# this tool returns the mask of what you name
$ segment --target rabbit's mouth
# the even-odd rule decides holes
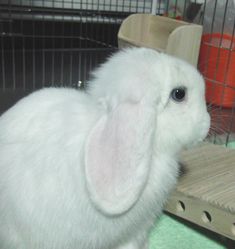
[[[208,135],[208,134],[210,130],[211,123],[211,119],[209,113],[207,113],[204,122],[202,122],[201,135],[199,139],[199,142],[204,141]]]
[[[210,127],[210,116],[208,115],[206,115],[206,117],[203,122],[200,123],[200,127],[197,128],[197,135],[196,133],[194,137],[195,138],[191,137],[191,141],[187,144],[186,143],[185,149],[189,149],[199,145],[201,143],[205,142],[206,139],[208,135]]]

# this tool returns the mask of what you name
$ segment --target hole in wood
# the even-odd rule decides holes
[[[185,205],[182,201],[178,201],[177,204],[176,209],[177,207],[177,211],[182,212],[186,211],[185,210]]]
[[[210,212],[204,211],[202,215],[202,218],[203,222],[207,223],[211,223],[212,222],[212,218],[210,214],[208,213]]]
[[[231,230],[232,233],[235,237],[235,221],[232,225]]]

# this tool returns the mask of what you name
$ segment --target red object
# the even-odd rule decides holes
[[[215,33],[211,34],[206,34],[202,36],[202,41],[200,50],[199,61],[199,69],[206,81],[206,99],[208,103],[212,103],[218,106],[228,107],[230,108],[235,106],[235,41],[231,35]]]

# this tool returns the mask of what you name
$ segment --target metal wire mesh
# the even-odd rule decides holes
[[[231,68],[235,67],[235,37],[234,32],[235,28],[234,19],[235,15],[231,16],[231,0],[218,1],[214,0],[107,0],[0,0],[0,112],[6,109],[22,96],[36,89],[47,86],[62,86],[83,87],[89,76],[89,72],[100,63],[111,53],[117,49],[117,33],[123,19],[132,13],[149,13],[163,15],[204,25],[204,35],[210,38],[202,40],[202,48],[199,63],[199,68],[205,79],[208,87],[207,100],[212,110],[213,126],[216,126],[213,141],[227,144],[234,139],[235,127],[234,113],[235,105],[235,74]],[[213,37],[217,33],[217,40]]]
[[[89,72],[100,63],[111,53],[117,49],[116,37],[121,22],[128,14],[136,12],[144,12],[149,13],[151,10],[151,1],[111,0],[106,1],[102,0],[88,0],[84,1],[76,0],[2,0],[0,3],[0,94],[1,100],[0,111],[4,110],[14,103],[18,99],[29,92],[42,87],[54,85],[59,86],[67,86],[80,87],[84,85],[88,78]]]
[[[199,20],[204,26],[204,32],[202,40],[201,51],[199,62],[199,69],[205,78],[207,90],[206,98],[210,106],[214,135],[210,138],[214,142],[229,145],[235,140],[235,124],[234,120],[235,100],[235,75],[234,71],[235,63],[235,37],[234,33],[235,29],[235,1],[231,0],[221,1],[213,1],[207,0],[205,4],[202,7]]]

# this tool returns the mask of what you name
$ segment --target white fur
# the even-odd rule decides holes
[[[156,217],[160,215],[163,206],[169,193],[175,185],[178,173],[177,157],[181,149],[205,137],[209,127],[209,117],[206,109],[204,97],[204,83],[202,78],[193,67],[182,61],[154,51],[149,49],[137,48],[122,51],[116,54],[97,70],[87,92],[81,92],[76,90],[51,88],[38,91],[21,100],[0,117],[0,249],[138,249],[147,248],[147,234],[151,228]],[[107,213],[100,210],[87,185],[87,177],[85,170],[84,156],[89,135],[102,117],[111,113],[123,103],[141,103],[146,107],[146,114],[142,112],[142,120],[146,120],[147,116],[152,111],[153,119],[147,120],[149,129],[154,131],[152,142],[148,145],[137,140],[141,150],[148,151],[146,157],[150,163],[146,166],[149,172],[142,190],[138,192],[138,197],[128,209],[117,214]],[[171,90],[178,86],[184,86],[188,89],[186,101],[179,103],[175,102],[169,97]]]

